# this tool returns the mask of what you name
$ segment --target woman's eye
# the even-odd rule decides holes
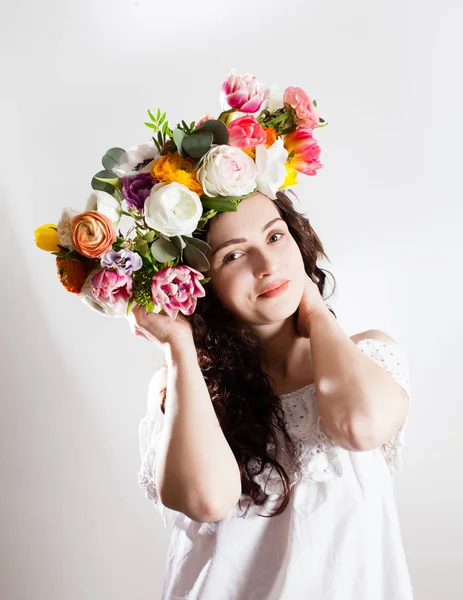
[[[233,262],[232,261],[236,259],[234,259],[230,258],[234,255],[238,253],[239,255],[239,252],[233,252],[229,254],[223,259],[223,263]],[[285,235],[283,232],[274,232],[269,238],[269,240],[273,238],[278,235],[282,237]],[[278,238],[278,239],[274,241],[278,241],[282,238]]]

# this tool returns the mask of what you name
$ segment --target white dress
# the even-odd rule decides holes
[[[298,447],[303,476],[299,478],[278,449],[278,459],[292,479],[293,497],[282,514],[271,518],[257,515],[270,513],[265,507],[252,505],[245,518],[240,518],[247,506],[246,496],[242,496],[241,509],[236,505],[223,520],[213,523],[200,523],[162,505],[157,494],[153,476],[157,443],[162,427],[164,415],[158,406],[150,407],[146,416],[139,425],[141,464],[138,480],[146,495],[160,511],[165,526],[172,529],[164,575],[163,600],[413,600],[413,594],[402,541],[393,488],[393,474],[401,465],[401,449],[404,445],[404,431],[410,412],[403,426],[387,444],[370,451],[350,452],[338,446],[327,434],[319,414],[313,384],[294,392],[281,395],[288,431]],[[358,348],[387,370],[411,397],[406,355],[397,343],[365,339],[357,342]],[[275,501],[282,489],[279,476],[271,466],[258,477],[258,482]]]

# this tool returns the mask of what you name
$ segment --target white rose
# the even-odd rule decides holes
[[[106,192],[98,190],[94,190],[92,194],[89,196],[86,207],[86,211],[97,211],[103,214],[109,218],[115,227],[117,227],[120,221],[122,211],[120,202],[112,195]]]
[[[197,193],[193,192],[186,186],[175,182],[168,184],[162,182],[153,186],[149,195],[146,199],[144,205],[144,214],[146,222],[151,228],[162,233],[167,236],[184,235],[190,236],[195,230],[202,215],[203,207],[199,197]]]
[[[68,207],[63,209],[61,218],[57,225],[57,230],[59,239],[61,245],[71,248],[72,246],[71,240],[71,236],[70,232],[73,218],[81,212]]]
[[[255,190],[256,186],[256,166],[253,159],[241,149],[227,145],[217,145],[210,150],[206,155],[202,164],[198,170],[197,177],[206,195],[210,197],[223,196],[240,196],[248,194]]]
[[[121,158],[118,164],[112,168],[112,171],[118,175],[118,177],[127,177],[134,176],[140,173],[150,172],[153,160],[158,159],[159,157],[159,153],[152,139],[148,143],[130,147]],[[138,171],[134,168],[139,164],[143,163],[146,159],[151,159],[151,162]]]
[[[263,144],[256,146],[256,169],[257,173],[256,178],[258,191],[272,199],[276,199],[276,192],[283,184],[285,180],[287,172],[284,166],[288,156],[288,151],[285,149],[282,138],[278,138],[268,149]]]
[[[89,273],[79,294],[82,301],[90,308],[105,316],[118,318],[126,316],[127,302],[121,301],[114,304],[110,304],[94,297],[92,290],[91,280],[95,274],[99,272],[102,268],[98,268]]]

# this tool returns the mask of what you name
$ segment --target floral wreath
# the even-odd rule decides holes
[[[91,180],[92,191],[84,212],[65,207],[58,223],[42,225],[35,230],[35,242],[38,247],[55,255],[58,277],[67,291],[79,295],[87,305],[107,316],[120,317],[128,315],[134,302],[151,312],[158,313],[162,310],[175,320],[179,311],[188,316],[195,311],[198,298],[206,296],[204,286],[210,279],[201,275],[211,267],[205,254],[211,247],[195,235],[202,231],[207,221],[222,212],[235,211],[242,200],[258,191],[275,200],[276,190],[297,184],[297,174],[314,175],[323,165],[319,162],[320,148],[313,136],[313,129],[328,125],[317,113],[317,103],[300,87],[288,87],[282,92],[274,86],[266,87],[250,74],[238,75],[233,68],[223,84],[220,99],[222,111],[217,118],[208,114],[189,125],[184,120],[171,130],[165,113],[148,111],[151,121],[145,123],[154,133],[148,143],[124,149],[116,147],[107,151],[102,160],[103,168]],[[130,218],[130,226],[125,234],[116,230],[123,216]]]

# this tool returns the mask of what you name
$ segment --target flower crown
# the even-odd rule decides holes
[[[195,312],[197,299],[206,295],[203,285],[210,281],[201,275],[211,267],[205,254],[211,247],[195,235],[202,231],[207,221],[219,213],[237,210],[240,201],[258,191],[275,200],[276,190],[297,184],[298,172],[313,176],[322,165],[319,161],[320,149],[312,131],[327,124],[317,113],[317,104],[302,88],[290,87],[281,92],[273,86],[269,89],[249,74],[239,76],[232,70],[223,84],[220,98],[222,111],[218,117],[207,115],[189,125],[184,120],[171,130],[164,112],[148,113],[151,121],[145,123],[154,133],[148,143],[124,149],[116,147],[107,151],[102,160],[103,168],[91,180],[92,190],[84,212],[65,207],[58,223],[42,225],[35,230],[35,242],[38,247],[55,255],[59,279],[67,291],[78,294],[87,305],[107,316],[120,317],[128,315],[134,302],[157,314],[162,310],[175,320],[179,311],[188,316]],[[130,226],[126,233],[115,232],[123,216],[130,218]]]

